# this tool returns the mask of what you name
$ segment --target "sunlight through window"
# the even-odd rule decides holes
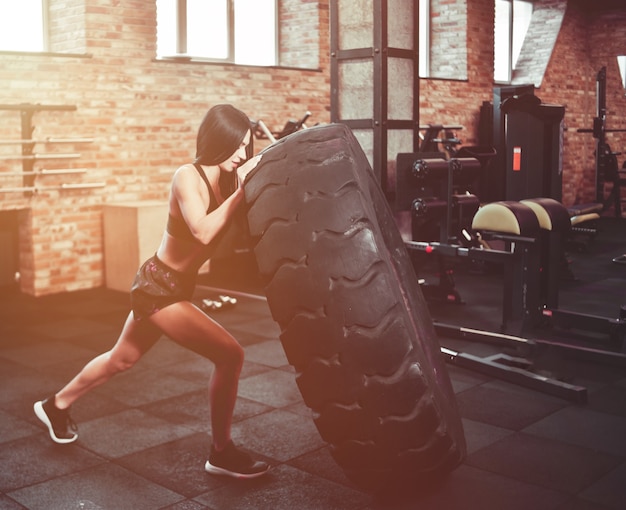
[[[276,0],[213,0],[209,2],[205,0],[157,0],[157,57],[168,57],[182,55],[200,59],[222,60],[239,64],[262,65],[276,65],[277,34],[276,30],[277,22]],[[187,23],[178,23],[179,14]]]
[[[236,0],[235,5],[235,61],[240,64],[271,65],[275,64],[276,58],[276,13],[274,0]]]
[[[38,52],[45,51],[44,31],[43,20],[43,4],[42,0],[21,0],[18,2],[10,2],[5,0],[0,2],[0,50],[5,51],[17,51]]]
[[[187,54],[192,56],[225,59],[229,57],[228,48],[228,4],[227,0],[206,2],[206,0],[187,0]]]
[[[506,83],[511,81],[512,72],[516,66],[531,19],[533,6],[531,2],[519,0],[495,0],[494,52],[494,81]]]

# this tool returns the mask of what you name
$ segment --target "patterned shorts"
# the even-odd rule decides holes
[[[137,273],[132,285],[130,296],[134,318],[138,320],[151,315],[171,304],[182,301],[190,300],[194,291],[196,280],[196,274],[176,271],[165,264],[154,255],[143,264]]]

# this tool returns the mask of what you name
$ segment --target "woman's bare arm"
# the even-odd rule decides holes
[[[172,192],[183,217],[194,237],[203,244],[209,244],[228,222],[244,198],[243,185],[246,176],[257,164],[261,157],[258,156],[249,160],[243,165],[237,169],[239,187],[214,210],[206,215],[206,210],[210,205],[204,201],[200,190],[202,189],[198,182],[199,177],[193,167],[183,167],[176,172],[172,187]]]

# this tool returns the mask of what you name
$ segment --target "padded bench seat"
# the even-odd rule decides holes
[[[597,220],[600,216],[603,209],[603,205],[599,203],[588,203],[584,204],[578,204],[567,208],[570,217],[571,225],[574,226],[588,221]]]

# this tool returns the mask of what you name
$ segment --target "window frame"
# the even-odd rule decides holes
[[[430,79],[456,81],[466,81],[468,77],[468,51],[467,44],[451,46],[446,36],[450,32],[445,26],[449,20],[455,20],[457,15],[463,15],[467,20],[467,5],[460,0],[451,3],[446,0],[419,0],[418,4],[419,14],[419,28],[418,48],[419,56],[419,77],[423,79]],[[452,50],[454,54],[450,59],[441,56],[448,50]],[[463,37],[467,38],[467,28],[466,23],[462,26]]]
[[[619,55],[617,56],[618,68],[620,77],[624,91],[624,95],[626,95],[626,55]]]
[[[43,41],[43,52],[49,52],[50,50],[50,6],[49,4],[50,0],[41,0],[42,8],[42,25],[43,35],[42,33]]]
[[[270,67],[278,66],[279,58],[279,4],[278,0],[272,0],[274,4],[274,37],[273,44],[274,50],[272,56],[273,63],[269,64],[258,64],[237,62],[236,47],[236,29],[235,0],[225,0],[227,4],[226,14],[227,20],[227,52],[226,57],[222,58],[189,54],[187,40],[188,33],[187,16],[187,0],[174,0],[176,4],[175,41],[176,53],[173,55],[157,55],[157,59],[165,60],[174,59],[183,59],[197,62],[220,63],[225,64]]]
[[[27,49],[16,47],[0,47],[0,52],[9,53],[50,53],[50,38],[49,27],[50,23],[49,12],[49,0],[39,0],[40,10],[34,13],[29,13],[29,19],[35,20],[28,27],[33,29],[28,31],[29,34],[33,34],[36,27],[41,30],[40,34],[41,38],[41,47],[37,49]]]
[[[419,78],[430,78],[430,53],[431,49],[430,38],[430,13],[431,11],[430,0],[418,0],[419,18],[419,34],[418,41],[419,63]]]
[[[494,0],[494,15],[496,11],[497,2],[509,4],[507,20],[506,63],[501,64],[502,67],[506,66],[506,78],[496,78],[496,72],[498,67],[496,64],[496,47],[500,42],[496,36],[496,30],[497,16],[494,17],[494,71],[493,75],[494,83],[499,84],[511,84],[519,55],[514,55],[516,40],[515,3],[525,3],[532,6],[533,2],[530,0]],[[530,18],[521,38],[520,50],[531,22]]]

